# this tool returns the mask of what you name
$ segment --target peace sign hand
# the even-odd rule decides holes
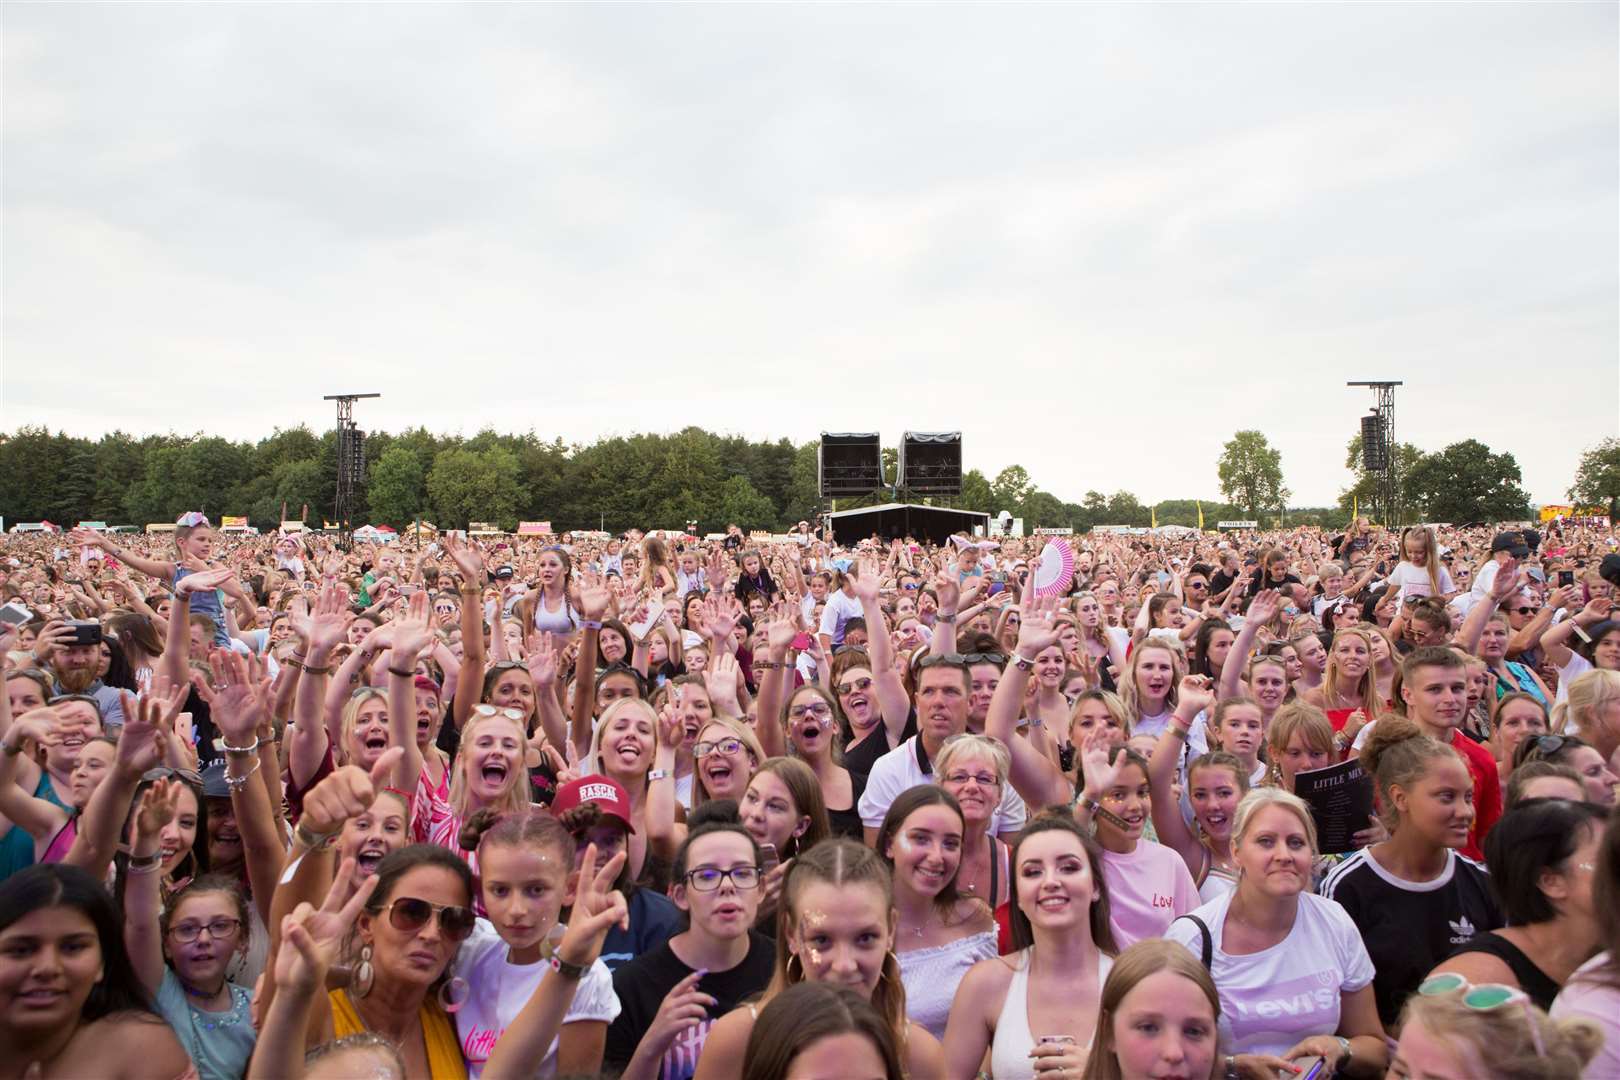
[[[326,973],[339,953],[343,941],[380,881],[372,874],[351,893],[357,865],[353,858],[345,858],[322,904],[318,910],[306,901],[282,920],[282,948],[278,951],[275,968],[276,985],[285,990],[302,994],[312,994],[324,986]]]

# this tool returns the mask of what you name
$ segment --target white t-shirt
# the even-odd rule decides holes
[[[469,1077],[478,1078],[501,1033],[513,1021],[552,967],[546,962],[518,966],[507,961],[508,948],[489,921],[479,917],[473,934],[462,944],[453,964],[453,973],[468,981],[470,997],[454,1017]],[[621,1010],[608,970],[599,958],[585,971],[562,1023],[589,1021],[611,1023]],[[549,1078],[557,1075],[558,1040],[554,1039],[544,1058],[536,1064],[532,1076]]]
[[[1589,671],[1594,670],[1592,665],[1584,656],[1570,648],[1567,663],[1557,669],[1559,674],[1557,693],[1554,701],[1555,705],[1566,701],[1569,686],[1573,681]]]
[[[829,592],[820,625],[819,632],[830,637],[835,646],[843,644],[846,623],[853,618],[863,617],[863,610],[859,599],[846,595],[841,589]]]
[[[893,801],[908,788],[934,782],[934,777],[923,772],[918,757],[917,743],[921,736],[914,736],[875,760],[857,807],[865,827],[880,828]],[[1002,796],[992,816],[989,830],[991,835],[1006,836],[1021,830],[1026,822],[1027,808],[1009,782],[1003,786]]]
[[[1282,942],[1258,953],[1233,957],[1222,950],[1223,927],[1233,894],[1222,895],[1192,911],[1209,929],[1212,941],[1211,974],[1219,990],[1221,1042],[1228,1053],[1281,1055],[1308,1036],[1336,1033],[1340,1022],[1341,995],[1371,985],[1375,969],[1356,926],[1342,906],[1311,893],[1300,894],[1294,926]],[[1202,957],[1202,934],[1190,919],[1177,919],[1163,936],[1184,945],[1195,957]]]
[[[1403,605],[1407,597],[1433,596],[1434,591],[1426,569],[1406,561],[1401,561],[1387,579],[1389,583],[1396,589]],[[1454,592],[1454,584],[1447,570],[1442,566],[1438,573],[1442,595]]]

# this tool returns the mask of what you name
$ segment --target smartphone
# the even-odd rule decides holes
[[[794,637],[791,643],[791,649],[802,652],[809,649],[812,643],[811,636],[807,633],[801,632]]]
[[[644,618],[628,626],[633,636],[639,640],[646,637],[657,623],[663,618],[664,612],[662,605],[656,602],[649,602],[647,612]]]
[[[761,868],[762,874],[768,874],[780,864],[780,859],[778,851],[775,845],[770,843],[764,843],[760,845],[761,857]]]
[[[72,629],[73,634],[68,643],[69,646],[99,645],[102,640],[102,628],[99,622],[87,620],[73,620],[65,624]]]
[[[1558,583],[1560,587],[1572,587],[1574,584],[1574,572],[1571,570],[1562,570],[1558,572]]]
[[[1309,1067],[1298,1075],[1298,1080],[1326,1080],[1331,1075],[1332,1070],[1325,1057],[1317,1057],[1310,1063]]]
[[[407,596],[412,595],[421,590],[419,585],[407,583],[400,586],[399,590],[402,595]]]
[[[1002,593],[1006,588],[1005,582],[995,581],[990,584],[987,595],[993,596]]]
[[[33,619],[33,614],[20,600],[13,600],[0,607],[0,623],[13,626],[21,625]]]

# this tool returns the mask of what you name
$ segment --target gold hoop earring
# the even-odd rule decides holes
[[[790,952],[787,960],[785,964],[785,975],[790,983],[802,982],[804,978],[802,961],[797,953]],[[799,963],[799,973],[795,976],[794,969],[795,961]]]

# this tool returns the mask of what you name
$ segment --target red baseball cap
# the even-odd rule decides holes
[[[629,833],[634,833],[628,794],[618,782],[604,775],[590,775],[575,780],[561,786],[551,801],[550,810],[555,815],[560,815],[586,802],[595,802],[599,805],[603,814],[619,819]]]

